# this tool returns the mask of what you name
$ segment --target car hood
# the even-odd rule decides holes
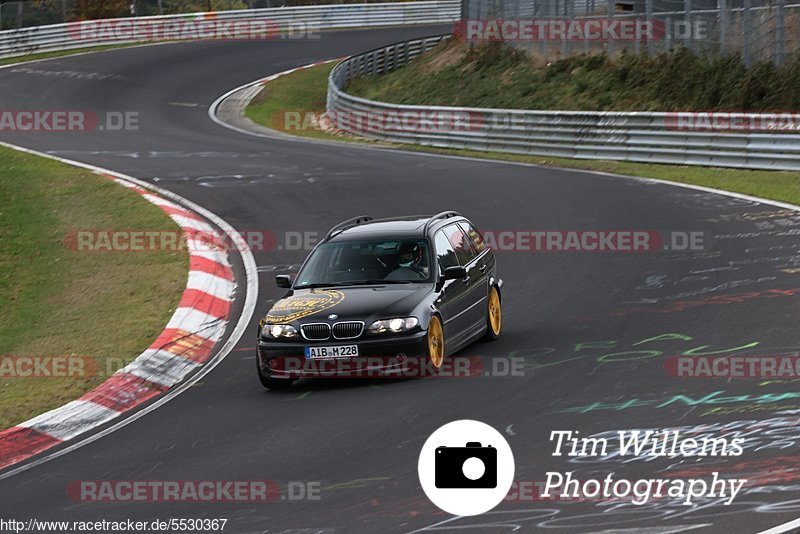
[[[432,291],[432,284],[398,285],[342,287],[323,289],[296,290],[286,297],[276,302],[265,317],[265,321],[271,323],[291,323],[297,321],[304,323],[317,321],[330,322],[329,315],[336,314],[335,321],[350,320],[359,320],[368,322],[373,320],[411,315],[424,296]]]

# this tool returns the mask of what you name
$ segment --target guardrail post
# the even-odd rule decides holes
[[[615,18],[615,0],[607,0],[607,15],[612,22]],[[611,33],[610,31],[607,43],[607,49],[609,58],[613,57],[614,50],[614,46],[613,37],[611,37]]]
[[[566,3],[565,8],[565,16],[567,19],[567,24],[576,19],[575,18],[575,0],[565,0]],[[564,47],[562,48],[562,52],[564,56],[571,55],[572,49],[572,44],[567,34],[564,37]]]
[[[654,25],[653,12],[653,0],[645,0],[645,14],[648,31],[646,38],[647,55],[652,56],[654,52],[653,47],[653,40],[655,29]]]
[[[693,32],[692,21],[692,17],[691,13],[692,5],[691,0],[684,0],[684,12],[685,10],[684,19],[684,30],[685,34],[684,39],[684,46],[691,50],[693,43],[692,36]]]
[[[745,67],[749,68],[751,65],[751,57],[750,42],[752,30],[751,19],[751,0],[743,0],[742,23],[742,57]]]
[[[557,18],[561,17],[563,20],[568,18],[567,13],[567,4],[570,0],[564,0],[563,8],[559,11],[560,7],[559,4],[559,0],[556,0],[556,10],[555,17]],[[567,53],[567,40],[565,34],[562,38],[560,49],[560,56],[565,57]]]
[[[665,52],[670,52],[672,47],[672,38],[673,24],[672,17],[665,17],[665,38],[664,36],[665,44]]]
[[[477,20],[483,20],[483,15],[482,10],[483,6],[481,0],[473,0],[477,2],[477,13],[474,15]],[[462,0],[462,2],[467,1],[474,1],[472,0]]]
[[[467,22],[470,17],[470,8],[472,0],[461,0],[461,27],[464,32],[464,38],[467,40],[470,51],[474,48],[474,40],[468,38],[466,30],[467,30]],[[408,60],[408,54],[406,54],[406,63]],[[406,48],[408,48],[408,42],[406,42]]]
[[[720,40],[719,53],[723,56],[727,54],[728,20],[727,0],[718,0],[719,18],[720,29],[719,36]]]
[[[636,15],[634,21],[636,28],[634,36],[634,51],[637,56],[640,52],[641,40],[637,35],[639,31],[640,23],[640,12],[636,11]],[[640,2],[634,2],[634,11],[638,8]]]
[[[785,30],[785,0],[777,0],[776,11],[775,45],[775,55],[774,62],[777,67],[783,65],[785,52],[784,48]]]
[[[546,35],[538,34],[539,44],[539,51],[542,56],[546,57],[548,48],[548,44],[547,42]],[[551,12],[550,7],[552,0],[540,0],[545,3],[543,9],[539,9],[539,18],[546,18],[551,16]],[[542,8],[541,4],[539,7]]]
[[[588,20],[588,17],[590,13],[590,5],[593,5],[593,0],[585,0],[584,8],[585,6],[584,13],[584,21]],[[584,30],[584,43],[583,50],[584,54],[589,54],[589,39]]]

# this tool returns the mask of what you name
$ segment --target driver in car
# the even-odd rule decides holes
[[[427,266],[423,260],[422,249],[418,243],[412,242],[402,243],[396,258],[397,267],[384,278],[387,280],[407,280],[411,281],[428,279]]]

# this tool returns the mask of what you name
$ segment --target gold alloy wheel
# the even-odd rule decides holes
[[[489,325],[494,336],[499,336],[502,326],[502,313],[500,299],[498,291],[496,287],[492,287],[490,291],[488,302],[488,311]]]
[[[444,357],[444,338],[441,321],[437,316],[433,316],[430,321],[428,329],[428,333],[427,337],[428,341],[428,354],[432,363],[437,369],[441,367]]]

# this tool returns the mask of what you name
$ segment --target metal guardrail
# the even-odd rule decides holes
[[[340,4],[243,10],[145,17],[135,17],[89,21],[24,28],[0,32],[0,58],[13,57],[30,53],[55,51],[97,46],[166,40],[203,39],[202,31],[209,29],[210,24],[216,25],[211,31],[217,30],[224,39],[225,24],[230,23],[230,28],[261,25],[268,34],[265,38],[278,38],[281,33],[297,31],[421,24],[448,23],[456,21],[460,15],[460,0],[436,0],[432,1],[362,4]]]
[[[770,123],[770,117],[763,114],[730,113],[728,119],[737,122],[739,131],[716,131],[711,124],[689,127],[681,121],[691,121],[700,115],[675,113],[633,112],[532,111],[523,110],[404,105],[373,101],[348,94],[345,90],[348,82],[356,76],[384,74],[402,66],[449,36],[438,36],[399,43],[345,59],[333,69],[328,80],[327,110],[336,128],[370,138],[392,142],[418,144],[436,147],[572,158],[778,170],[800,170],[800,114],[775,115],[773,124],[786,124],[793,119],[793,128],[786,128],[787,133],[764,131],[740,131],[750,129],[747,125]]]

